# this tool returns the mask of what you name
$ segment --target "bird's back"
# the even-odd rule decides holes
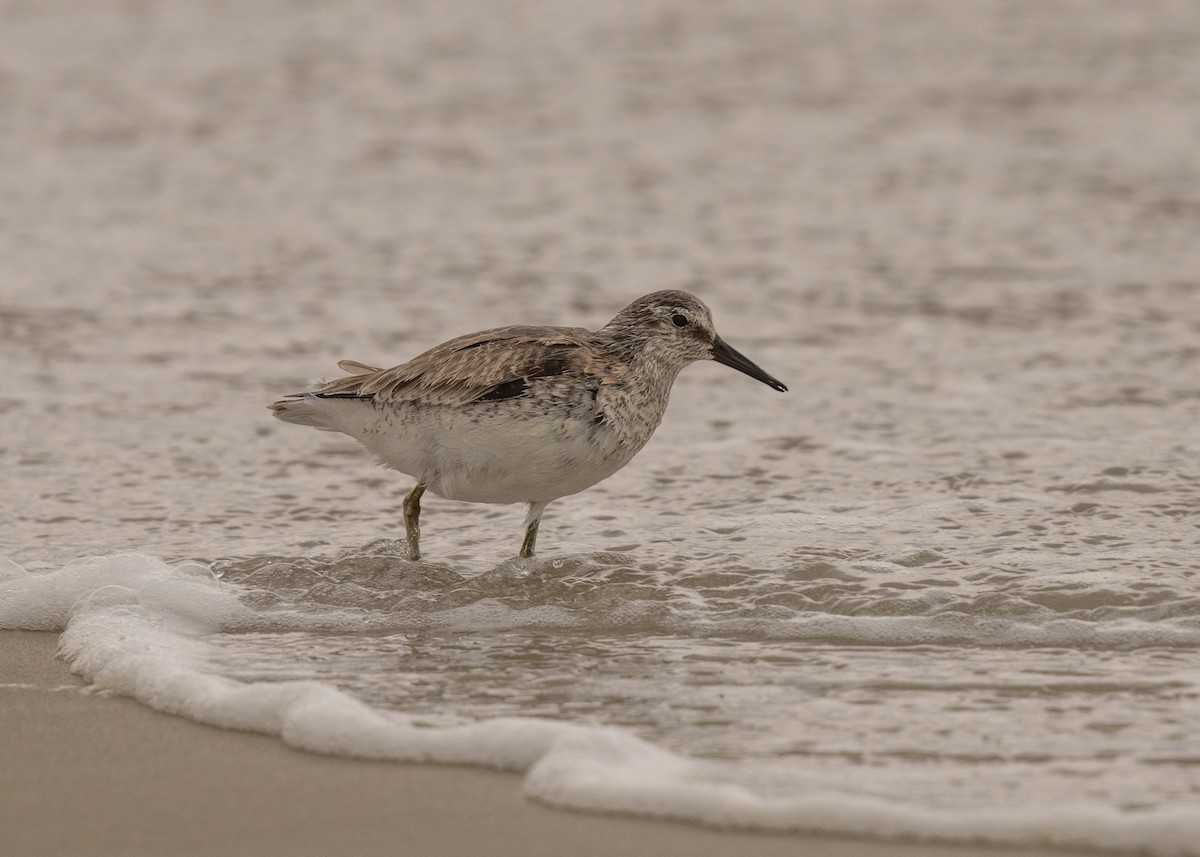
[[[323,384],[311,396],[368,398],[384,403],[416,401],[459,406],[502,396],[506,388],[520,381],[569,373],[586,373],[597,360],[597,334],[582,328],[510,326],[465,335],[432,348],[407,362],[388,369],[377,369],[352,361],[343,361],[340,365],[354,374]]]

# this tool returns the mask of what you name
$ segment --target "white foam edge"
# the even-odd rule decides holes
[[[96,687],[132,697],[152,708],[214,726],[275,735],[292,747],[322,754],[395,761],[467,764],[525,773],[524,793],[548,805],[586,811],[618,813],[687,821],[720,828],[1020,846],[1045,845],[1128,851],[1171,857],[1200,856],[1200,812],[1192,805],[1137,811],[1082,803],[1045,807],[967,809],[930,807],[865,795],[822,791],[784,797],[769,797],[723,778],[724,763],[685,757],[649,743],[624,730],[527,718],[503,718],[444,728],[422,727],[404,714],[378,710],[330,686],[315,681],[239,682],[214,674],[211,648],[201,637],[244,618],[246,610],[230,587],[222,585],[194,563],[176,567],[140,553],[122,553],[73,563],[56,572],[31,575],[9,560],[0,561],[0,628],[60,630],[60,653],[76,672]]]

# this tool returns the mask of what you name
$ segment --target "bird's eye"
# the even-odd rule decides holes
[[[674,314],[671,319],[672,323],[678,328],[682,328],[688,325],[688,321],[687,317],[681,314]]]

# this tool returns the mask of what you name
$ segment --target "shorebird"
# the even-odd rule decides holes
[[[664,415],[672,385],[685,365],[708,358],[740,371],[783,393],[788,388],[717,336],[708,306],[688,292],[666,289],[634,300],[600,330],[542,326],[510,326],[464,335],[437,346],[400,365],[385,370],[350,360],[338,363],[350,376],[330,381],[309,392],[291,395],[268,406],[281,421],[344,433],[358,441],[383,464],[418,480],[401,505],[409,555],[420,559],[420,501],[425,490],[447,499],[496,504],[528,503],[520,558],[533,556],[541,517],[550,501],[586,490],[624,467],[649,440]]]

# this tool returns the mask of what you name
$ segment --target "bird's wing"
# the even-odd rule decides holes
[[[311,394],[319,397],[342,398],[364,398],[384,402],[420,402],[434,404],[459,405],[481,400],[511,398],[523,392],[529,380],[572,372],[587,373],[595,358],[592,342],[596,334],[585,329],[514,326],[484,331],[459,337],[427,351],[406,363],[387,369],[378,369],[353,361],[342,361],[339,365],[347,371],[357,373],[324,384]]]

